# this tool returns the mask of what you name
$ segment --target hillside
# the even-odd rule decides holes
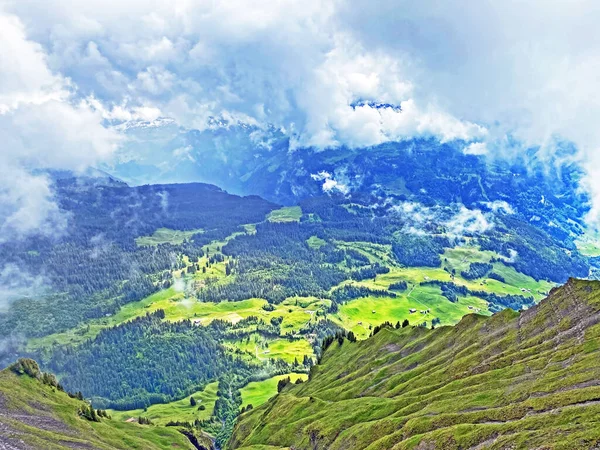
[[[467,315],[454,327],[440,327],[434,330],[418,327],[395,329],[384,328],[372,338],[354,343],[335,341],[325,353],[321,363],[313,368],[310,381],[299,385],[288,385],[277,398],[241,416],[229,446],[233,449],[285,448],[304,449],[423,449],[544,448],[561,449],[596,448],[600,443],[600,366],[598,362],[600,346],[600,282],[570,280],[564,287],[553,289],[548,297],[536,306],[521,313],[507,309],[490,317]]]
[[[33,370],[19,375],[9,368],[0,372],[0,448],[13,450],[20,449],[127,449],[191,449],[195,448],[186,437],[174,428],[159,427],[152,425],[139,425],[135,423],[126,423],[101,417],[98,422],[90,421],[79,414],[80,408],[87,406],[85,402],[77,398],[73,398],[56,386],[54,377],[41,373],[34,361],[28,360]]]
[[[470,209],[454,200],[387,191],[358,190],[346,193],[327,192],[305,199],[295,206],[280,207],[258,197],[239,197],[207,184],[158,185],[131,187],[116,180],[56,177],[57,200],[70,217],[68,230],[61,236],[0,243],[0,254],[13,269],[1,275],[6,279],[17,276],[15,297],[0,315],[0,354],[0,366],[23,356],[37,360],[43,369],[59,375],[62,385],[71,392],[79,391],[98,408],[115,410],[114,418],[122,422],[142,414],[163,426],[171,421],[211,435],[219,447],[227,443],[241,409],[250,404],[257,407],[277,393],[278,376],[305,375],[321,354],[321,341],[346,330],[360,340],[369,337],[374,328],[386,321],[424,327],[454,325],[466,314],[490,315],[506,308],[517,310],[533,307],[553,287],[571,277],[592,276],[597,260],[577,251],[574,233],[559,234],[528,218],[539,213],[559,224],[566,209],[557,207],[542,213],[535,196],[512,203],[472,200]],[[421,180],[426,166],[412,165]],[[203,399],[202,408],[191,406],[191,398]],[[442,169],[429,175],[443,183]],[[442,187],[428,186],[429,191],[443,193]],[[408,184],[416,189],[417,179]],[[592,246],[598,240],[589,235]]]

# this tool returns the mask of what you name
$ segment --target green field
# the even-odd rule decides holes
[[[242,407],[245,407],[250,404],[254,407],[260,406],[272,397],[277,394],[277,384],[279,380],[289,377],[292,383],[295,383],[297,379],[307,380],[308,375],[306,374],[289,373],[291,374],[280,375],[261,381],[250,383],[241,389],[242,401]]]
[[[206,265],[210,256],[219,253],[227,241],[245,232],[237,232],[222,241],[215,241],[203,247],[207,254],[195,262],[183,257],[186,267],[194,263],[207,268],[189,274],[185,268],[174,272],[174,285],[140,301],[125,305],[115,315],[89,321],[86,325],[64,332],[29,341],[28,350],[49,348],[55,345],[79,344],[97,335],[99,331],[160,309],[164,311],[166,320],[177,321],[188,319],[200,325],[206,325],[217,319],[236,323],[253,315],[268,324],[273,318],[282,318],[279,338],[265,337],[250,326],[246,331],[250,333],[241,340],[226,340],[223,344],[233,352],[251,361],[260,362],[281,359],[289,363],[302,362],[305,356],[315,358],[313,348],[307,337],[297,333],[311,321],[320,320],[331,304],[331,300],[312,297],[291,297],[274,306],[273,312],[265,310],[266,300],[255,298],[241,301],[199,302],[192,293],[210,278],[222,284],[235,280],[235,274],[226,277],[225,268],[228,261]],[[488,278],[468,280],[461,277],[460,272],[468,269],[472,262],[488,262],[499,255],[467,246],[447,249],[441,257],[441,266],[436,268],[418,267],[402,267],[395,262],[390,246],[363,242],[335,242],[336,247],[355,250],[366,256],[370,262],[383,264],[390,268],[389,273],[379,275],[374,279],[358,282],[346,281],[341,284],[354,283],[374,289],[388,289],[391,284],[402,280],[407,282],[409,289],[392,296],[357,298],[339,306],[337,313],[326,316],[347,330],[352,330],[359,339],[368,338],[374,327],[388,321],[394,324],[407,319],[411,325],[424,325],[429,328],[434,318],[440,319],[441,325],[454,325],[466,314],[490,315],[487,302],[474,296],[460,297],[455,304],[442,296],[439,287],[420,283],[435,280],[451,282],[468,287],[471,291],[482,291],[499,294],[532,295],[539,301],[554,285],[544,281],[539,282],[500,262],[493,263],[493,271],[505,278],[504,283]],[[216,396],[216,383],[212,383],[202,392],[194,394],[207,406],[204,412],[191,408],[188,397],[171,403],[153,405],[145,412],[141,410],[113,412],[116,419],[121,421],[143,415],[162,425],[170,420],[191,421],[210,417]],[[263,402],[276,391],[276,380],[270,379],[245,388],[244,404]],[[297,220],[301,214],[300,208],[284,208],[274,212],[269,219],[276,221]],[[306,243],[316,250],[326,242],[313,235]],[[248,225],[245,233],[255,233],[255,226]]]
[[[477,312],[481,314],[489,314],[486,302],[476,297],[461,297],[457,303],[453,304],[441,295],[439,288],[428,285],[428,287],[417,287],[409,294],[400,294],[397,298],[385,297],[369,297],[353,300],[340,307],[336,317],[344,328],[351,330],[360,338],[366,338],[371,333],[371,328],[388,320],[393,323],[407,319],[411,325],[418,325],[426,321],[429,327],[433,318],[439,318],[442,325],[451,325],[456,323],[466,314]],[[415,308],[416,312],[411,314],[410,310]],[[420,313],[428,309],[430,313]]]
[[[384,264],[391,268],[390,273],[378,275],[375,280],[366,280],[357,284],[376,289],[387,289],[391,283],[403,280],[409,284],[408,290],[395,297],[369,297],[353,300],[340,307],[338,313],[330,317],[346,329],[351,330],[360,338],[368,337],[372,327],[387,321],[394,323],[408,319],[411,324],[431,324],[432,318],[439,318],[443,325],[456,323],[467,313],[489,314],[486,301],[475,297],[461,297],[455,305],[447,300],[437,286],[420,286],[420,283],[432,280],[451,281],[475,291],[484,291],[497,294],[532,295],[539,301],[553,287],[552,283],[542,281],[538,282],[500,262],[493,263],[493,271],[505,277],[505,283],[492,279],[465,280],[459,274],[473,262],[489,262],[497,254],[466,246],[447,249],[441,258],[442,268],[402,268],[393,262],[390,246],[360,242],[336,242],[337,247],[354,249],[368,257],[370,261]],[[159,292],[141,301],[125,305],[113,316],[92,320],[88,324],[66,332],[30,340],[28,350],[48,348],[54,345],[77,344],[95,336],[101,329],[119,324],[138,316],[161,309],[165,311],[166,319],[173,321],[189,319],[203,326],[218,318],[234,323],[254,315],[268,323],[273,317],[282,317],[281,334],[296,333],[310,321],[317,320],[315,312],[326,310],[331,301],[312,298],[289,298],[268,312],[262,308],[268,303],[262,299],[251,299],[235,302],[199,302],[185,293],[191,283],[201,284],[209,277],[228,282],[225,272],[225,262],[210,264],[205,273],[185,274],[185,269],[175,274],[180,281],[170,288]],[[250,342],[228,342],[228,347],[245,351],[261,360],[281,358],[288,362],[301,361],[304,355],[312,356],[312,348],[307,340],[266,339],[254,333]],[[205,247],[209,255],[217,253],[227,241],[242,233],[236,233],[222,241],[216,241]],[[275,217],[289,217],[298,213],[298,209],[283,208]],[[321,240],[313,236],[308,245],[321,246]],[[198,262],[201,267],[205,266],[209,256],[203,256]],[[252,233],[255,229],[250,225],[245,232]],[[457,275],[453,279],[450,273],[453,269]],[[419,311],[428,309],[429,313],[423,314]],[[187,264],[192,264],[184,257]]]
[[[313,348],[307,340],[302,338],[293,340],[283,339],[269,339],[257,334],[253,334],[248,341],[244,340],[240,341],[230,341],[226,344],[232,348],[239,349],[248,353],[256,358],[257,360],[262,361],[269,359],[282,359],[289,363],[294,363],[296,359],[300,364],[305,356],[314,357]]]
[[[391,254],[391,245],[385,245],[366,242],[356,242],[334,241],[335,245],[341,249],[350,249],[355,250],[367,257],[371,263],[379,263],[391,267],[398,266]]]
[[[208,419],[212,414],[217,396],[218,383],[214,382],[207,385],[204,390],[195,393],[180,400],[164,404],[157,404],[149,406],[146,411],[142,409],[123,411],[110,410],[109,413],[114,420],[123,422],[132,418],[136,419],[141,416],[151,419],[154,424],[159,425],[164,425],[170,421],[194,422],[195,419],[202,420]],[[191,406],[190,397],[194,397],[197,402],[197,406]],[[202,404],[206,409],[199,409]]]
[[[225,278],[225,268],[226,262],[211,264],[204,273],[200,270],[193,274],[186,274],[186,268],[174,271],[174,284],[170,288],[162,290],[140,301],[129,303],[121,307],[116,314],[106,317],[90,320],[86,324],[64,332],[56,333],[40,338],[28,339],[27,346],[28,351],[33,351],[58,345],[78,344],[96,336],[100,330],[118,325],[131,319],[162,308],[155,305],[171,305],[171,320],[178,320],[192,317],[186,313],[190,310],[187,306],[190,302],[186,297],[185,290],[191,283],[196,282],[202,283],[206,278],[214,278],[221,279]],[[255,232],[255,225],[245,225],[246,232],[235,232],[222,241],[214,241],[204,247],[209,256],[214,254],[231,239],[242,234]],[[196,262],[203,268],[208,260],[206,254]],[[183,259],[187,267],[193,263],[184,254]],[[178,308],[173,308],[172,305],[178,305]]]
[[[50,347],[57,345],[78,344],[96,336],[102,329],[118,325],[138,316],[146,314],[150,309],[151,305],[158,303],[167,299],[183,299],[184,295],[182,292],[178,292],[172,287],[151,295],[143,300],[126,304],[114,315],[98,319],[92,319],[87,324],[65,332],[52,334],[41,338],[33,338],[28,340],[27,347],[28,351],[32,351]]]
[[[290,207],[284,207],[280,209],[272,211],[267,217],[267,220],[271,222],[288,222],[299,221],[302,215],[302,209],[298,206],[294,206]]]
[[[165,228],[159,228],[150,236],[142,236],[135,239],[137,246],[151,246],[168,243],[176,245],[180,244],[189,239],[195,234],[202,233],[202,229],[191,230],[187,231],[176,230]]]
[[[316,236],[312,236],[306,241],[308,245],[308,246],[314,249],[318,249],[327,243],[326,242],[326,241]]]

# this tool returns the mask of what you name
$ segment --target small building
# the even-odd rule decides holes
[[[410,308],[412,309],[409,309],[409,313],[412,314],[416,312],[418,310],[414,309]]]

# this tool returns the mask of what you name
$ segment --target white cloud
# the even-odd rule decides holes
[[[449,234],[456,236],[473,235],[479,235],[493,228],[493,223],[489,222],[485,215],[478,209],[469,209],[461,205],[459,212],[450,219],[444,223],[447,228]]]
[[[66,79],[53,73],[48,67],[46,54],[39,45],[27,39],[22,25],[16,17],[0,13],[0,134],[2,138],[0,145],[0,241],[34,233],[51,234],[64,228],[66,219],[54,202],[50,181],[45,175],[33,172],[37,169],[58,169],[83,170],[100,160],[111,156],[120,139],[116,133],[102,126],[102,116],[84,103],[78,102],[72,95],[73,85]]]
[[[487,145],[483,142],[473,142],[465,147],[462,151],[466,154],[473,155],[485,155],[489,152],[488,151]]]
[[[505,201],[497,200],[496,200],[492,202],[484,202],[483,204],[494,212],[503,212],[506,214],[514,214],[514,210],[511,206],[510,204]]]
[[[323,181],[322,188],[323,192],[329,193],[334,191],[338,191],[344,194],[348,193],[350,189],[347,185],[334,179],[332,174],[325,171],[321,171],[316,174],[311,174],[311,178],[318,181]]]
[[[458,119],[436,106],[435,102],[415,99],[408,62],[384,52],[368,50],[337,18],[341,0],[325,4],[316,0],[301,0],[215,2],[202,0],[106,1],[92,0],[85,3],[49,0],[49,16],[41,16],[32,7],[32,0],[24,0],[12,5],[12,9],[27,19],[36,38],[46,44],[53,66],[74,80],[86,96],[93,94],[102,101],[122,105],[126,98],[130,108],[143,105],[156,108],[188,128],[203,129],[209,117],[227,115],[272,123],[294,131],[294,145],[313,145],[321,148],[340,145],[359,147],[418,136],[437,136],[443,141],[479,137],[486,133],[482,127]],[[403,108],[376,108],[375,104],[388,103]]]
[[[0,311],[11,301],[19,297],[38,295],[45,290],[46,283],[44,277],[40,275],[33,276],[21,268],[13,264],[6,264],[0,268]]]
[[[142,107],[172,118],[186,128],[204,129],[211,116],[226,116],[286,128],[293,136],[295,145],[361,147],[394,140],[434,136],[441,141],[464,140],[466,154],[506,154],[515,139],[526,145],[540,145],[547,154],[554,154],[558,136],[576,143],[581,151],[579,160],[588,173],[583,185],[595,200],[590,218],[600,219],[600,130],[594,119],[600,115],[600,30],[600,11],[594,0],[506,0],[500,9],[492,0],[421,1],[381,1],[374,5],[366,0],[322,2],[317,0],[240,1],[218,2],[206,0],[47,0],[41,9],[37,0],[21,0],[8,3],[3,7],[19,16],[33,42],[8,35],[23,32],[17,18],[4,16],[0,39],[15,42],[8,70],[23,76],[0,79],[0,103],[5,110],[25,101],[38,105],[51,99],[65,103],[65,95],[86,98],[92,95],[115,117],[135,117]]]
[[[600,30],[597,25],[600,20],[600,10],[595,0],[577,0],[570,2],[558,0],[506,0],[499,8],[497,2],[490,0],[473,1],[469,0],[406,2],[383,1],[375,9],[365,0],[342,3],[339,19],[372,51],[381,51],[411,60],[416,66],[413,80],[418,98],[433,95],[441,106],[458,118],[485,125],[488,130],[488,148],[504,156],[511,153],[510,142],[518,140],[525,146],[542,146],[542,154],[555,155],[557,136],[575,142],[581,151],[580,160],[588,174],[584,185],[595,200],[591,218],[600,220],[600,129],[595,120],[600,114]],[[482,150],[478,145],[469,150]],[[503,139],[508,133],[513,139]]]

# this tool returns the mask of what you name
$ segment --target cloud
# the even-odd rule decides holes
[[[434,96],[440,106],[458,118],[485,125],[488,131],[487,148],[497,156],[510,156],[514,141],[521,142],[520,147],[541,146],[540,155],[554,156],[561,139],[574,142],[580,150],[579,161],[588,174],[583,184],[594,200],[590,218],[597,221],[600,217],[600,131],[595,122],[600,112],[600,33],[597,24],[600,19],[600,9],[594,0],[578,0],[571,2],[549,0],[505,1],[499,9],[497,2],[490,0],[474,2],[468,0],[408,2],[382,1],[374,9],[364,0],[342,3],[339,12],[340,22],[353,31],[355,37],[371,50],[383,52],[412,61],[415,67],[413,81],[417,98]],[[481,153],[483,145],[468,146],[469,152]]]
[[[414,97],[409,62],[380,51],[370,51],[338,19],[339,1],[324,4],[316,0],[294,0],[215,3],[201,0],[107,1],[94,0],[85,3],[49,0],[50,15],[42,16],[32,8],[31,0],[12,4],[11,9],[27,20],[32,33],[47,50],[53,67],[72,79],[86,96],[93,95],[110,110],[114,104],[131,108],[146,106],[160,111],[162,115],[174,118],[183,127],[202,130],[211,116],[227,116],[247,122],[269,123],[289,130],[293,137],[292,146],[309,145],[321,148],[342,145],[360,147],[419,136],[437,136],[441,140],[472,139],[486,134],[484,127],[455,117],[440,108],[432,101],[420,101]]]
[[[483,234],[493,228],[493,225],[479,209],[469,209],[461,205],[459,212],[453,216],[450,220],[446,221],[444,224],[447,229],[449,234],[456,236],[473,235]]]
[[[514,210],[510,204],[505,201],[499,200],[494,200],[496,201],[488,202],[483,202],[484,205],[488,208],[494,212],[502,212],[506,214],[514,214]]]
[[[0,265],[0,313],[4,312],[11,303],[18,298],[29,297],[37,297],[47,292],[48,283],[44,276],[40,274],[32,275],[24,268],[12,263]],[[0,359],[2,352],[2,341],[0,338]]]
[[[457,238],[485,233],[495,227],[489,215],[478,209],[468,209],[464,205],[456,204],[449,206],[433,206],[429,207],[417,202],[404,201],[398,203],[390,202],[388,206],[390,212],[404,221],[404,230],[416,234],[439,233],[445,233],[448,237]],[[494,206],[503,207],[510,207],[504,202],[493,202]]]
[[[474,155],[484,155],[488,154],[488,150],[487,145],[483,142],[473,142],[466,146],[463,151],[465,154]]]
[[[54,201],[51,180],[38,169],[65,169],[77,171],[84,170],[100,160],[111,156],[120,140],[117,133],[104,127],[99,113],[73,95],[73,86],[69,80],[52,72],[49,68],[46,55],[42,47],[26,37],[24,28],[17,17],[0,13],[0,134],[2,138],[0,145],[0,242],[36,233],[51,235],[64,229],[67,217],[63,215]]]
[[[170,118],[185,128],[203,130],[212,116],[262,125],[272,124],[289,132],[293,145],[368,147],[382,142],[432,136],[441,141],[464,140],[466,153],[505,157],[529,146],[541,146],[540,155],[554,156],[562,140],[575,142],[580,151],[577,161],[587,170],[583,186],[594,200],[590,218],[600,219],[600,129],[594,121],[600,113],[600,43],[598,26],[600,11],[594,0],[507,0],[500,9],[493,0],[443,2],[431,0],[416,2],[383,0],[375,5],[365,0],[322,2],[315,0],[242,1],[216,2],[205,0],[95,0],[81,1],[47,0],[40,9],[37,0],[23,0],[7,3],[5,8],[21,19],[12,18],[1,28],[23,34],[22,22],[30,39],[10,39],[23,47],[12,52],[27,59],[32,70],[23,71],[22,77],[0,82],[0,102],[12,108],[24,97],[35,104],[51,99],[65,103],[65,91],[70,98],[87,99],[93,95],[113,120],[132,121],[143,111]]]
[[[331,192],[338,191],[344,194],[348,193],[350,189],[345,184],[335,180],[331,174],[325,171],[321,171],[316,174],[311,174],[311,178],[314,180],[323,182],[322,187],[323,192],[329,193]]]

